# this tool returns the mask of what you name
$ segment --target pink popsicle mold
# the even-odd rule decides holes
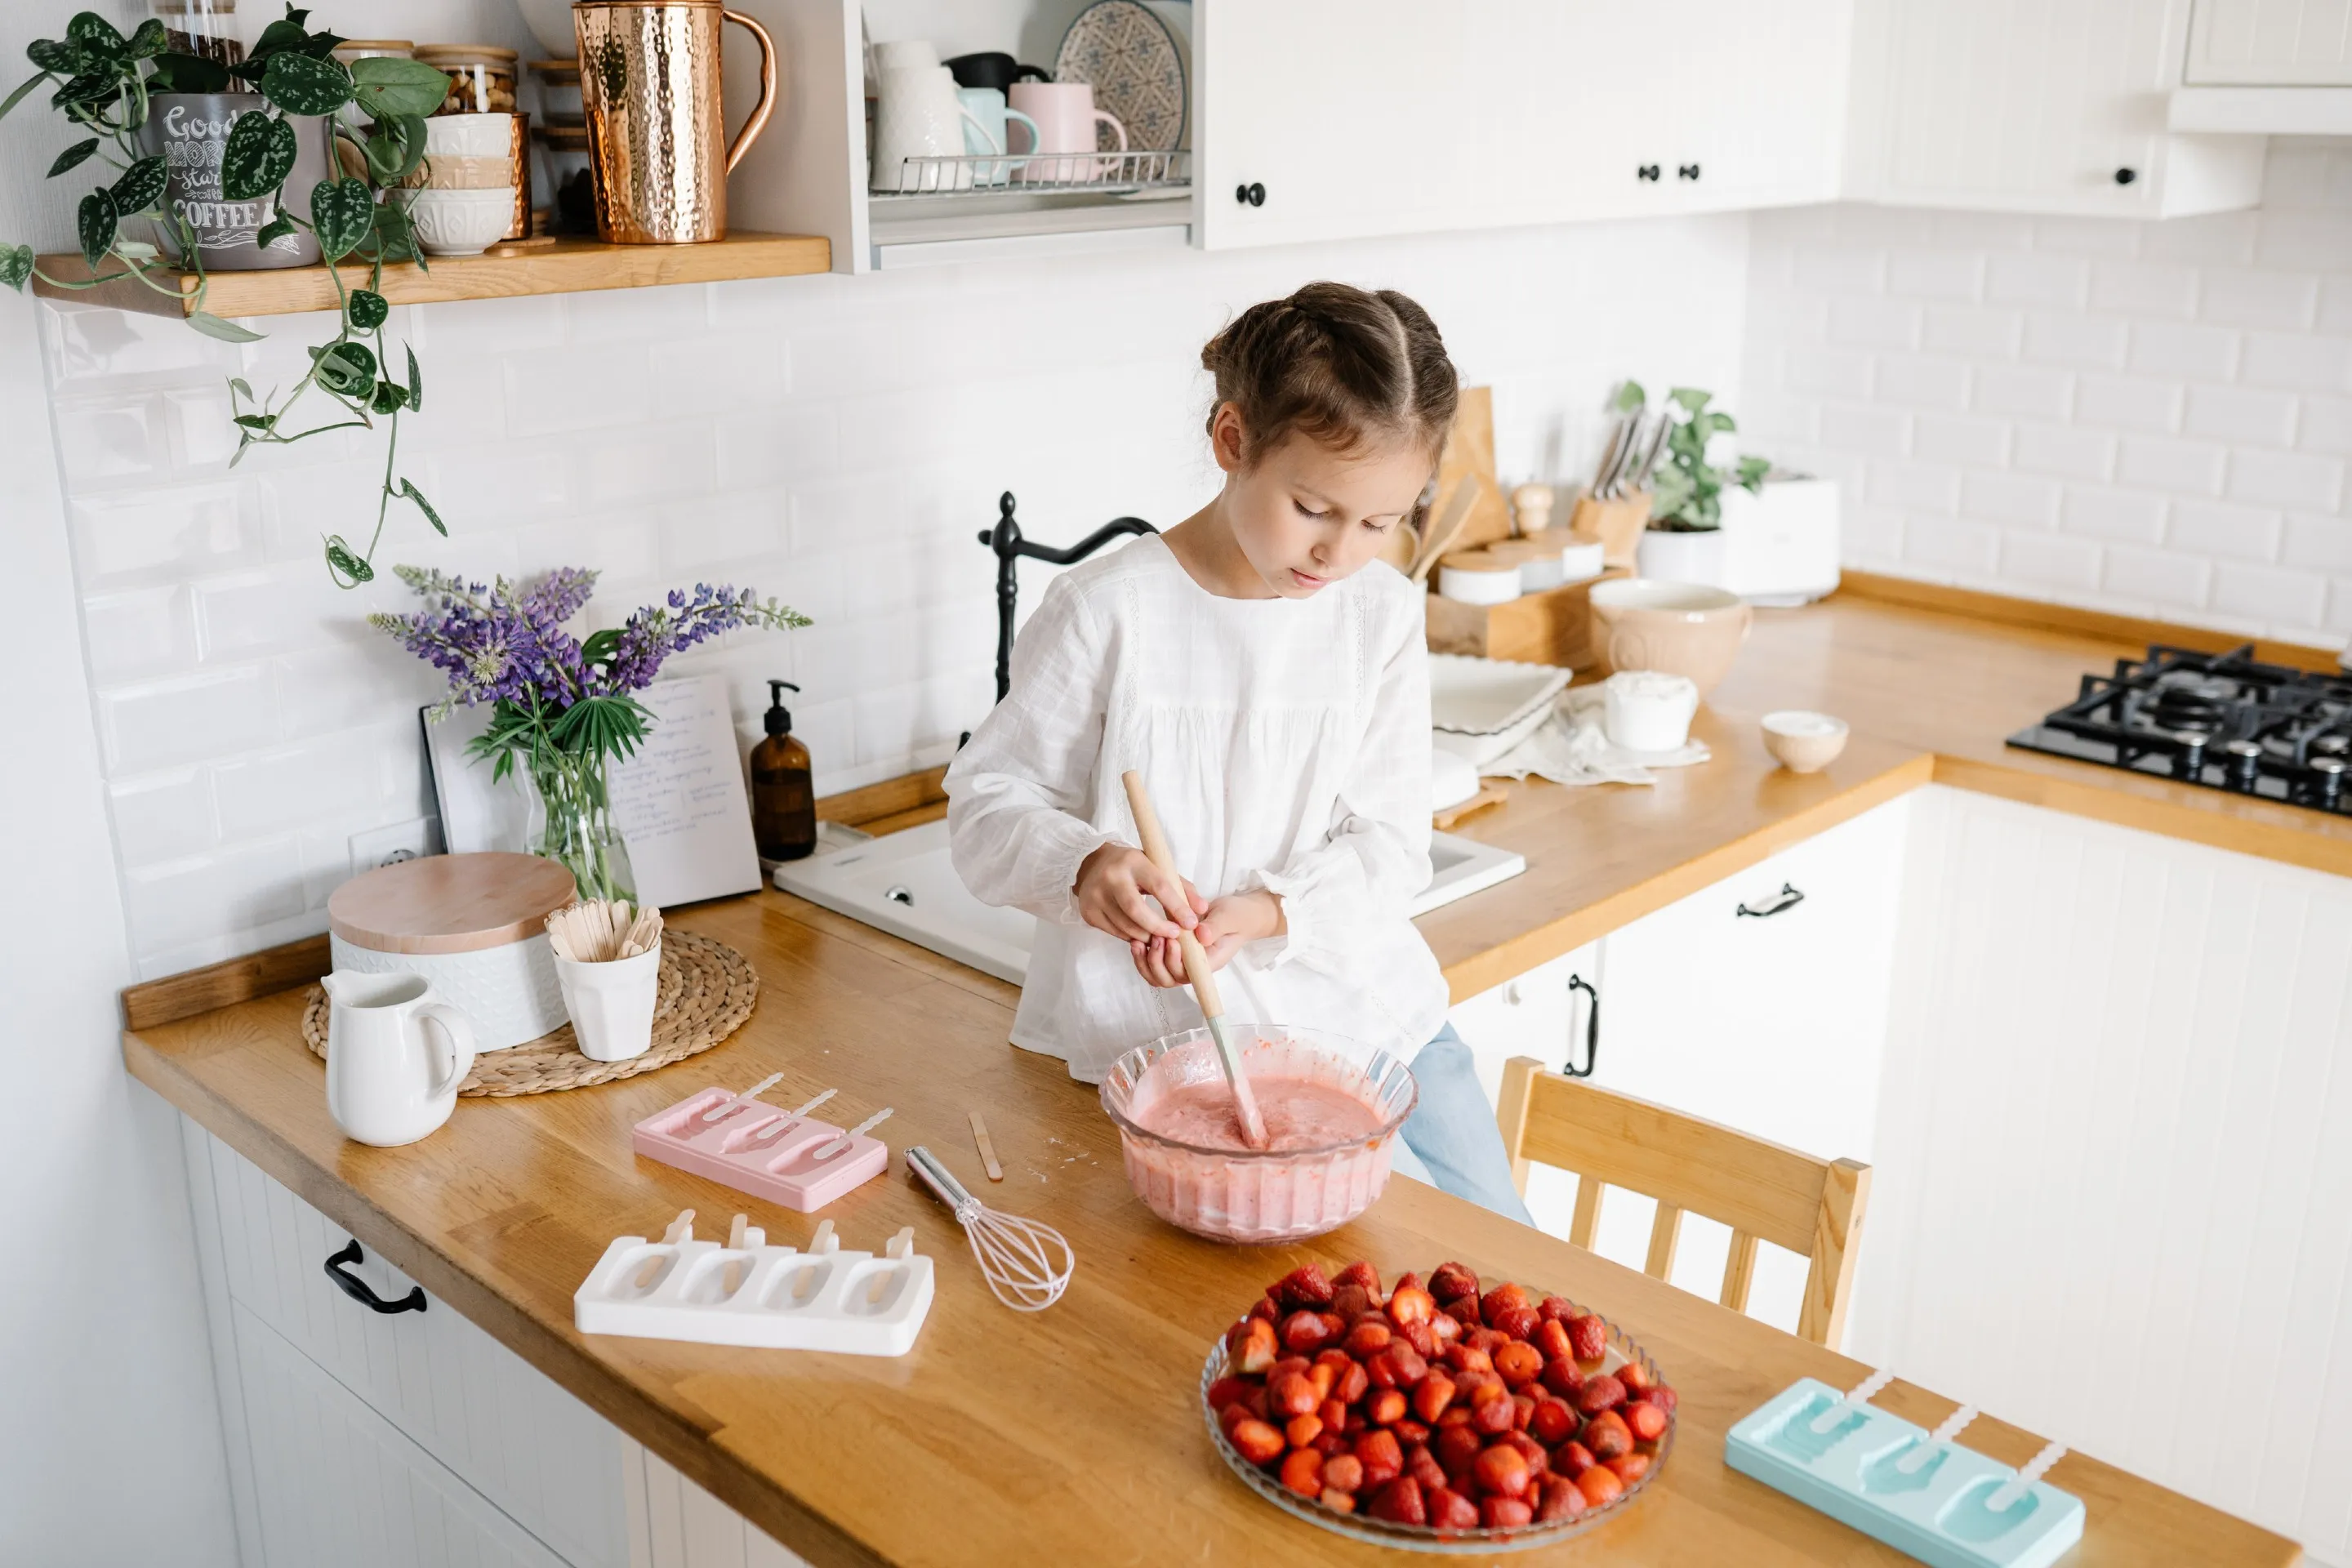
[[[713,1085],[634,1125],[632,1142],[636,1152],[800,1212],[815,1211],[887,1170],[889,1157],[887,1144],[865,1135],[853,1136],[846,1148],[820,1163],[814,1156],[845,1129],[754,1101],[731,1108],[715,1121],[702,1121],[702,1114],[735,1099],[731,1091]]]

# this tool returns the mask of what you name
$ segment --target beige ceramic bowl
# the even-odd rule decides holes
[[[1749,629],[1752,611],[1738,596],[1717,587],[1636,577],[1598,582],[1590,592],[1591,611],[1598,626],[1592,641],[1610,670],[1653,670],[1685,676],[1696,685],[1702,699],[1727,676]]]
[[[1802,710],[1782,710],[1766,714],[1760,721],[1767,751],[1786,768],[1796,773],[1811,773],[1824,768],[1841,753],[1849,737],[1849,728],[1845,721],[1822,714]]]

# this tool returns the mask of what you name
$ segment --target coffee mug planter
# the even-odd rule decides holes
[[[233,128],[245,116],[264,111],[268,103],[260,93],[161,93],[152,95],[140,142],[146,153],[166,157],[165,211],[185,221],[205,268],[222,270],[268,269],[314,265],[320,259],[320,246],[312,229],[284,226],[264,244],[258,237],[278,218],[280,199],[307,217],[312,189],[328,179],[328,121],[319,118],[289,118],[296,150],[293,168],[281,187],[246,200],[229,199],[223,191],[223,163]],[[157,226],[163,250],[176,265],[194,265],[194,259],[182,254],[175,225]]]

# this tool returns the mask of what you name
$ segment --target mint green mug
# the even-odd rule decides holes
[[[1008,141],[1010,122],[1017,122],[1027,129],[1029,150],[1040,145],[1037,123],[1027,114],[1008,108],[1004,92],[992,88],[959,88],[957,96],[971,118],[962,125],[967,153],[989,160],[975,166],[974,184],[999,185],[1010,183],[1013,170],[1025,161],[1014,155]]]

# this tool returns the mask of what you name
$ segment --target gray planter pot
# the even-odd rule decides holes
[[[220,191],[220,163],[231,127],[241,115],[264,110],[266,100],[257,93],[161,93],[152,96],[148,120],[140,132],[144,150],[168,155],[167,210],[188,218],[205,268],[216,270],[264,269],[312,265],[320,259],[320,247],[310,231],[299,229],[265,248],[256,246],[256,234],[277,216],[276,203],[268,197],[251,201],[226,201]],[[328,178],[328,124],[322,117],[292,117],[299,144],[295,166],[282,189],[296,216],[307,218],[311,188]],[[163,250],[174,262],[184,265],[173,226],[159,226]]]

